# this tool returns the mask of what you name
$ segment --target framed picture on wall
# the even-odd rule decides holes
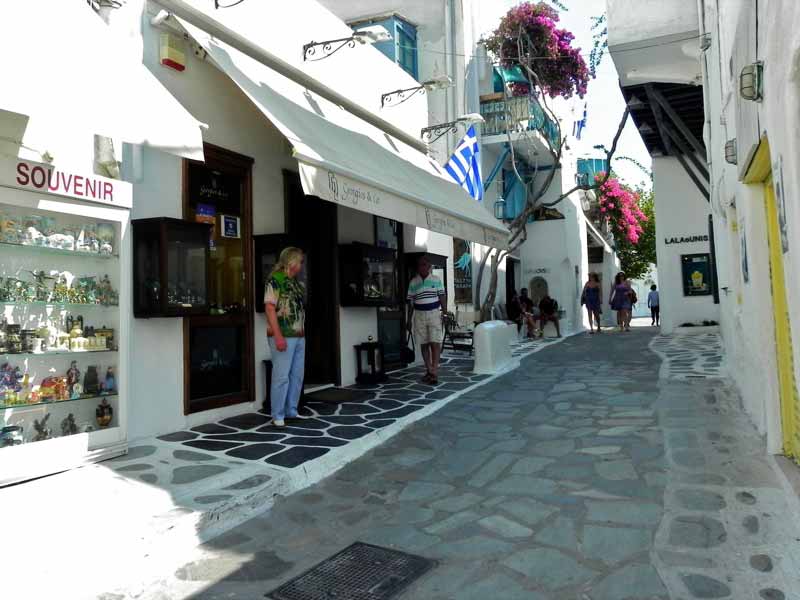
[[[681,267],[684,296],[700,296],[712,294],[711,275],[711,261],[709,253],[702,253],[698,254],[689,254],[681,256]]]
[[[237,239],[241,237],[240,230],[240,218],[236,216],[222,214],[224,215],[220,215],[221,225],[221,236],[227,238],[233,238]]]

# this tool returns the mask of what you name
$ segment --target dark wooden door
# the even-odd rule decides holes
[[[339,309],[337,277],[338,237],[337,220],[337,205],[313,196],[307,196],[303,193],[298,173],[284,170],[284,184],[286,204],[287,237],[306,253],[306,359],[305,378],[306,386],[313,384],[336,383],[340,381],[339,341]]]

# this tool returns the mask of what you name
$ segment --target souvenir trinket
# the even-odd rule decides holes
[[[22,352],[22,341],[20,331],[21,326],[18,324],[8,324],[6,327],[6,340],[7,352],[10,354],[18,354]]]
[[[80,379],[81,373],[77,366],[77,361],[71,361],[70,366],[66,374],[66,380],[67,388],[71,398],[73,397],[73,393],[75,384],[79,383]]]
[[[83,388],[85,393],[91,395],[98,395],[100,386],[97,366],[88,366],[84,377]]]
[[[0,447],[5,447],[23,444],[23,427],[18,425],[0,427]]]
[[[109,366],[106,372],[105,379],[102,385],[102,394],[107,395],[116,394],[116,380],[113,367]]]
[[[62,436],[67,436],[77,434],[79,431],[73,413],[69,413],[66,418],[63,419],[60,424]]]
[[[69,399],[69,396],[67,388],[66,377],[60,376],[50,376],[43,379],[38,391],[40,402],[46,402],[61,401]]]
[[[33,438],[33,442],[43,441],[49,439],[51,436],[51,429],[46,425],[50,417],[49,412],[40,420],[34,420],[34,428],[36,432],[35,436]]]
[[[110,424],[113,418],[113,407],[109,403],[107,399],[103,397],[103,399],[96,409],[96,422],[101,428],[106,427]]]
[[[36,338],[36,329],[26,329],[21,331],[20,335],[21,341],[21,353],[34,353],[34,341]]]

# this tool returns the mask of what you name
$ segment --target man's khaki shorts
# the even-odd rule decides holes
[[[413,314],[413,331],[416,343],[422,345],[432,343],[442,344],[443,332],[441,310],[437,309],[426,311],[419,311],[415,310]]]

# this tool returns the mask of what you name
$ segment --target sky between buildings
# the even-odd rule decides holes
[[[601,152],[593,149],[594,145],[603,144],[609,148],[617,130],[625,105],[619,86],[617,71],[607,51],[597,71],[597,78],[589,83],[587,96],[582,100],[578,98],[559,104],[559,117],[565,112],[573,111],[575,120],[581,118],[585,101],[587,109],[587,125],[579,142],[571,138],[569,143],[578,156],[602,156]],[[573,45],[581,48],[587,63],[592,44],[591,17],[605,14],[607,0],[559,0],[568,10],[561,10],[561,26],[576,35]],[[650,169],[652,161],[630,117],[619,142],[615,157],[629,156]],[[483,33],[489,33],[495,29],[501,17],[509,8],[518,4],[518,0],[479,0],[479,22]],[[612,166],[622,180],[632,186],[644,182],[649,187],[651,182],[641,169],[628,161],[616,160]],[[563,126],[566,134],[572,134],[572,127],[565,122]]]

